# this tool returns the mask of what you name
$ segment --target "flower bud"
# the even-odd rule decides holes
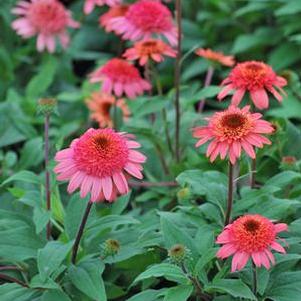
[[[185,200],[189,199],[189,198],[191,195],[190,189],[188,188],[184,188],[180,189],[177,193],[177,196],[178,200]]]
[[[46,115],[50,115],[56,109],[57,101],[55,98],[42,98],[38,100],[38,113],[40,113]]]
[[[103,247],[102,257],[105,258],[109,256],[113,256],[117,254],[119,252],[120,248],[120,244],[117,240],[111,239],[109,239],[105,241]]]
[[[173,263],[177,265],[180,265],[184,263],[184,262],[188,257],[188,250],[185,246],[180,244],[177,244],[175,245],[169,249],[168,254],[168,255]]]
[[[282,159],[280,167],[283,170],[291,170],[298,171],[298,166],[296,157],[292,156],[283,156]]]

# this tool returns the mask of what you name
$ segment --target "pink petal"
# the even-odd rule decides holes
[[[272,242],[271,246],[270,244],[270,247],[280,253],[284,253],[283,254],[287,252],[285,250],[279,243],[275,242]]]
[[[123,173],[115,173],[113,176],[113,180],[117,188],[120,193],[120,194],[124,194],[128,193],[129,189],[128,187],[128,183]]]
[[[102,178],[101,180],[102,184],[102,188],[104,195],[105,199],[108,200],[111,198],[113,187],[113,185],[111,177],[105,177],[107,178]]]
[[[265,90],[266,89],[257,89],[259,90],[250,91],[251,98],[253,101],[255,105],[258,109],[267,109],[269,105],[269,101],[268,96]]]

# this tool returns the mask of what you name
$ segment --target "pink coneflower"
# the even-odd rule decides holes
[[[55,159],[58,163],[54,170],[58,174],[57,179],[62,181],[69,179],[68,192],[72,193],[78,188],[80,188],[80,197],[85,198],[90,191],[90,202],[100,202],[106,200],[110,202],[115,201],[117,194],[127,194],[129,189],[127,179],[131,176],[139,179],[143,179],[142,170],[142,163],[146,162],[146,157],[134,149],[141,147],[140,144],[133,140],[132,135],[116,132],[111,129],[88,129],[80,138],[73,140],[69,148],[60,151],[56,154]]]
[[[129,5],[127,4],[122,4],[111,7],[110,8],[110,9],[99,18],[99,24],[104,28],[106,32],[110,32],[113,31],[110,25],[115,18],[124,16],[126,13],[129,7]]]
[[[113,59],[109,60],[106,64],[99,68],[90,75],[90,82],[94,83],[99,82],[103,82],[102,87],[102,92],[110,94],[114,92],[117,97],[121,97],[124,92],[129,98],[133,99],[139,95],[142,95],[145,90],[151,90],[151,84],[140,76],[138,69],[136,68],[125,60],[117,58]]]
[[[218,99],[221,100],[229,94],[231,90],[235,91],[232,97],[232,104],[237,106],[243,98],[246,91],[249,91],[252,100],[255,106],[259,109],[266,109],[269,105],[269,100],[267,91],[271,92],[278,101],[281,102],[283,97],[280,93],[285,94],[284,90],[282,88],[288,83],[284,78],[277,75],[270,66],[262,62],[254,61],[248,61],[236,65],[232,70],[229,75],[221,84],[225,86],[218,95]]]
[[[220,155],[221,159],[225,159],[226,155],[228,154],[231,163],[234,164],[241,155],[243,149],[253,160],[256,156],[253,146],[262,148],[264,144],[271,144],[270,140],[260,134],[268,134],[273,132],[273,127],[271,123],[261,119],[262,115],[258,113],[250,114],[250,106],[246,106],[242,110],[234,106],[230,106],[226,111],[216,113],[211,117],[206,119],[209,121],[207,126],[198,127],[193,130],[193,136],[200,139],[196,144],[196,148],[206,143],[207,141],[212,140],[208,146],[206,156],[210,158],[211,163]]]
[[[126,103],[124,99],[116,99],[114,96],[99,92],[93,92],[86,102],[88,107],[91,112],[91,118],[99,123],[99,126],[103,128],[106,127],[113,127],[114,123],[112,118],[110,112],[115,104],[121,111],[124,119],[127,120],[130,115],[130,112]]]
[[[84,6],[84,12],[85,14],[89,14],[94,10],[95,6],[104,6],[102,5],[114,6],[120,4],[122,0],[86,0]]]
[[[164,60],[164,56],[175,57],[176,57],[176,51],[173,49],[168,45],[162,41],[161,40],[149,39],[151,40],[146,40],[138,42],[136,42],[132,48],[126,50],[126,52],[122,55],[127,59],[133,61],[139,59],[139,63],[142,67],[143,66],[151,59],[158,63],[163,61]]]
[[[206,49],[200,48],[195,51],[196,54],[210,61],[211,62],[220,64],[225,66],[232,67],[235,63],[235,61],[234,56],[230,55],[223,55],[225,54],[221,52],[217,52],[210,49]]]
[[[217,253],[218,258],[224,259],[234,254],[232,261],[232,266],[231,271],[233,272],[244,268],[250,257],[253,261],[257,267],[265,266],[266,270],[270,268],[270,262],[274,264],[275,260],[271,250],[274,250],[281,253],[286,253],[285,249],[277,242],[277,234],[283,231],[287,231],[288,227],[285,223],[274,224],[268,219],[260,215],[255,214],[253,215],[249,214],[239,218],[231,224],[227,225],[222,233],[218,237],[216,242],[223,245]]]
[[[13,13],[21,17],[12,23],[13,29],[21,36],[26,39],[31,37],[37,35],[37,47],[38,51],[48,50],[51,54],[55,51],[56,41],[57,37],[64,49],[68,46],[70,40],[67,31],[67,27],[75,28],[79,28],[79,23],[73,20],[69,11],[57,0],[30,0],[30,2],[22,1],[18,2],[17,6],[12,11]]]
[[[140,0],[130,6],[124,17],[115,18],[111,22],[111,28],[117,33],[121,35],[123,39],[136,41],[142,39],[149,39],[154,36],[165,36],[171,45],[177,45],[177,30],[173,22],[172,14],[166,6],[159,1],[147,0]]]

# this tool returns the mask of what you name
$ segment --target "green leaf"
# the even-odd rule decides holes
[[[193,286],[191,285],[183,285],[179,286],[168,289],[164,299],[164,301],[186,301],[190,296],[193,291]]]
[[[35,232],[35,228],[32,222],[18,214],[13,213],[9,211],[4,210],[0,210],[0,238],[1,236],[0,245],[0,257],[6,260],[21,261],[32,258],[35,258],[37,254],[37,250],[43,246],[44,241],[37,236]]]
[[[48,222],[50,218],[51,213],[48,211],[42,208],[36,206],[34,209],[33,220],[36,226],[36,233],[39,234],[44,229]]]
[[[249,287],[245,284],[239,279],[220,279],[209,285],[205,286],[205,290],[208,292],[214,292],[218,291],[220,292],[227,293],[236,298],[245,298],[251,300],[257,300],[257,299],[252,292]]]
[[[38,294],[38,292],[32,289],[28,289],[14,283],[9,283],[11,284],[4,284],[0,285],[0,300],[3,301],[30,301],[34,299]]]
[[[71,300],[68,295],[66,295],[63,291],[57,290],[49,290],[44,293],[41,299],[41,301],[71,301]]]
[[[178,226],[173,218],[173,215],[169,213],[162,213],[164,212],[160,213],[161,217],[160,219],[162,232],[163,232],[163,236],[165,241],[165,244],[168,249],[175,245],[176,244],[181,244],[187,247],[192,253],[195,257],[198,255],[198,250],[192,238],[185,232],[183,227]]]
[[[157,264],[150,267],[145,271],[142,273],[134,280],[134,284],[140,281],[153,277],[163,277],[167,279],[168,280],[176,282],[182,284],[187,284],[188,280],[182,270],[177,266],[171,264],[165,263],[161,263],[163,264]]]
[[[21,181],[36,184],[41,184],[40,178],[34,173],[30,171],[21,171],[16,173],[4,181],[1,185],[1,186],[5,185],[14,181]]]
[[[265,186],[273,186],[281,188],[284,188],[286,185],[291,184],[297,180],[301,181],[301,174],[293,171],[285,171],[278,174],[271,178],[266,182]]]
[[[66,210],[65,221],[65,230],[70,240],[74,239],[78,230],[79,225],[79,221],[82,219],[88,200],[87,198],[83,199],[79,197],[79,194],[74,194],[68,202],[68,205]],[[89,225],[88,223],[87,226]]]
[[[57,70],[58,62],[54,56],[48,55],[44,63],[42,64],[41,68],[36,76],[33,77],[27,86],[26,91],[26,97],[29,99],[36,99],[37,97],[41,97],[42,95],[48,88],[52,83],[53,82],[56,71]]]
[[[271,287],[266,294],[267,298],[269,298],[275,301],[285,301],[300,300],[301,298],[301,273],[300,271],[297,271],[293,272],[283,272],[280,274],[278,274],[271,279],[272,286]]]
[[[74,265],[69,268],[69,276],[71,280],[75,287],[88,296],[94,300],[101,301],[106,301],[107,299],[104,284],[102,278],[102,273],[104,269],[104,264],[98,259],[90,260],[85,262],[81,262],[78,266],[74,266]]]
[[[43,142],[41,138],[42,137],[36,137],[26,142],[21,152],[21,155],[20,160],[18,164],[18,169],[26,169],[33,166],[36,166],[42,162],[43,156]]]
[[[57,241],[50,241],[52,242],[48,242],[44,248],[39,250],[38,253],[37,258],[38,268],[42,279],[45,279],[52,276],[52,275],[59,267],[70,251],[72,247],[73,243],[73,241],[68,243],[69,244],[62,244],[61,242]]]
[[[139,293],[128,299],[125,301],[157,301],[159,297],[159,296],[163,295],[163,290],[157,290],[149,289]]]

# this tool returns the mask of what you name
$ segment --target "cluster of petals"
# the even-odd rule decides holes
[[[224,55],[224,53],[214,51],[208,48],[209,49],[199,48],[201,49],[197,49],[195,53],[199,56],[200,56],[208,60],[213,63],[217,63],[226,66],[231,67],[235,65],[235,61],[234,56],[230,55]]]
[[[169,42],[173,46],[177,44],[177,29],[173,22],[173,18],[170,11],[161,1],[149,0],[139,0],[131,5],[123,16],[112,18],[109,23],[110,29],[122,36],[123,39],[135,41],[164,36]]]
[[[255,106],[259,109],[267,109],[269,105],[269,101],[268,92],[272,93],[277,100],[281,102],[283,98],[281,94],[285,94],[284,90],[282,89],[287,83],[286,79],[276,74],[272,68],[272,67],[262,62],[254,61],[247,61],[236,65],[232,70],[227,78],[222,82],[223,88],[218,95],[218,99],[221,100],[227,96],[234,89],[234,93],[232,97],[232,104],[237,106],[242,100],[246,92],[248,91]]]
[[[217,237],[217,244],[222,244],[222,246],[217,253],[218,258],[224,259],[233,255],[231,271],[233,272],[244,268],[251,257],[251,259],[257,267],[265,266],[266,270],[270,268],[271,264],[275,264],[275,258],[271,251],[272,250],[282,253],[286,253],[285,249],[277,242],[279,232],[287,231],[288,227],[285,223],[281,223],[275,224],[267,218],[257,214],[249,214],[239,218],[225,227],[223,232]]]
[[[167,44],[160,40],[154,39],[148,39],[150,40],[145,40],[138,42],[136,42],[132,48],[127,49],[123,56],[125,58],[130,61],[139,60],[139,65],[144,66],[150,59],[158,63],[164,61],[164,56],[175,57],[177,55],[176,51]]]
[[[262,134],[271,134],[274,130],[272,124],[267,121],[261,119],[262,115],[259,113],[250,113],[250,106],[247,106],[241,109],[231,105],[227,110],[220,112],[216,112],[212,117],[208,118],[208,125],[194,128],[192,135],[200,140],[196,143],[196,147],[199,147],[209,141],[211,141],[208,146],[206,156],[210,158],[211,163],[216,159],[219,154],[222,160],[228,155],[231,163],[235,164],[236,160],[240,157],[243,149],[253,160],[256,156],[254,147],[262,148],[264,144],[271,144],[270,140],[263,136]]]
[[[130,115],[130,112],[126,103],[124,99],[117,99],[111,95],[99,92],[93,92],[86,102],[88,107],[91,112],[90,118],[98,122],[100,127],[103,128],[107,127],[112,128],[114,125],[114,123],[110,113],[111,113],[112,107],[116,106],[121,110],[124,120],[127,120]]]
[[[90,128],[80,138],[73,140],[69,148],[57,152],[55,159],[58,163],[54,170],[57,175],[57,179],[61,181],[69,181],[67,191],[72,194],[76,189],[80,188],[80,196],[84,199],[90,192],[90,202],[101,202],[106,200],[110,202],[114,201],[118,195],[128,194],[129,189],[128,184],[128,180],[131,176],[142,180],[142,163],[146,162],[146,157],[135,149],[140,148],[140,144],[133,140],[133,136],[126,133],[116,132],[112,129],[94,129]]]
[[[89,14],[94,10],[95,6],[102,6],[104,5],[113,6],[117,5],[121,3],[121,0],[85,0],[84,8],[84,12],[85,14]]]
[[[106,32],[112,32],[113,30],[111,26],[111,24],[115,18],[122,17],[125,15],[128,10],[129,6],[128,4],[122,4],[118,5],[110,7],[108,11],[101,16],[100,15],[99,22],[100,26],[102,26]]]
[[[75,28],[79,28],[79,23],[73,20],[69,11],[57,0],[30,0],[29,2],[21,0],[12,11],[12,12],[20,17],[12,23],[13,29],[21,36],[26,39],[37,35],[37,47],[38,51],[42,51],[46,50],[51,53],[55,52],[56,44],[56,39],[58,38],[63,48],[65,48],[69,45],[70,39],[67,31],[67,27]]]
[[[90,74],[90,82],[93,83],[102,82],[102,92],[109,94],[114,94],[118,97],[120,97],[124,94],[131,99],[143,94],[143,92],[151,89],[151,85],[149,82],[142,78],[137,68],[125,60],[117,58],[115,58],[108,61],[107,63]]]

